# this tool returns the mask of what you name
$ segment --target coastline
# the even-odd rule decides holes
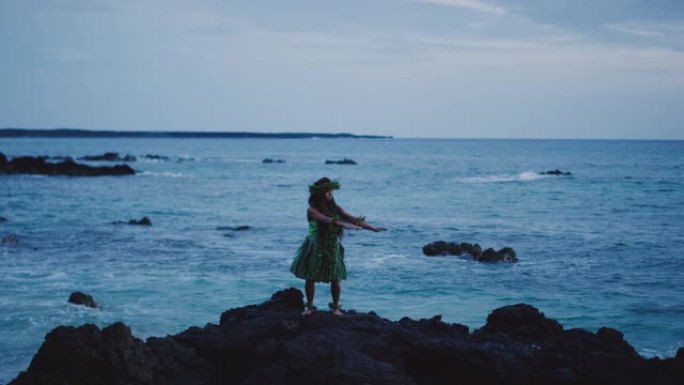
[[[123,131],[105,130],[99,131],[93,130],[64,128],[54,129],[0,128],[0,138],[13,138],[30,137],[53,138],[224,138],[299,139],[319,138],[326,139],[344,138],[349,139],[393,139],[393,136],[363,135],[358,135],[347,133],[309,133],[305,132],[297,133],[269,133],[247,132],[221,132],[199,131],[195,132],[187,131]]]
[[[642,358],[623,338],[618,330],[604,327],[593,333],[580,329],[567,329],[532,306],[523,304],[504,306],[493,311],[482,328],[471,331],[466,325],[442,323],[440,316],[416,321],[405,317],[398,321],[389,321],[374,314],[349,311],[342,317],[321,311],[308,316],[300,315],[304,305],[301,291],[291,288],[277,292],[267,302],[228,310],[221,315],[220,323],[190,328],[176,335],[159,338],[151,337],[144,342],[132,335],[129,327],[119,322],[101,329],[91,324],[75,327],[60,326],[52,330],[26,370],[9,384],[18,385],[52,383],[109,384],[128,383],[151,384],[212,384],[227,383],[254,384],[258,383],[285,384],[317,383],[334,384],[384,383],[389,384],[594,384],[678,384],[684,382],[684,348],[680,348],[675,358]]]

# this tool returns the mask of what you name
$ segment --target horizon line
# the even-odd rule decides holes
[[[23,137],[68,138],[88,137],[92,138],[123,137],[149,138],[158,137],[177,137],[186,138],[219,137],[238,139],[242,138],[307,139],[313,138],[330,139],[350,138],[357,139],[405,139],[428,140],[546,140],[569,141],[573,140],[584,141],[684,141],[684,137],[680,138],[638,138],[634,137],[622,138],[615,138],[605,137],[601,138],[571,137],[471,137],[417,137],[369,134],[355,134],[347,132],[328,133],[314,132],[269,132],[247,131],[210,131],[156,130],[123,130],[101,129],[69,128],[64,127],[54,128],[38,128],[0,127],[0,138]]]

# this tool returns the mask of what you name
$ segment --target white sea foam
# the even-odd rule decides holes
[[[545,176],[533,171],[525,171],[517,174],[501,175],[490,175],[474,177],[469,177],[457,179],[459,182],[464,183],[477,184],[494,183],[532,181],[545,178]]]
[[[144,171],[137,174],[137,175],[141,176],[152,177],[158,177],[179,178],[192,178],[192,176],[177,172],[158,172]]]

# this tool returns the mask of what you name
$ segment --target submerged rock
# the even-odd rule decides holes
[[[357,164],[354,160],[346,158],[345,158],[341,160],[327,160],[326,159],[325,164],[329,164],[348,165],[355,165]]]
[[[142,158],[153,160],[159,160],[168,161],[170,158],[167,156],[160,155],[156,154],[147,154]]]
[[[68,302],[73,304],[87,306],[85,307],[96,308],[98,307],[94,299],[91,295],[86,294],[79,291],[71,293],[68,299]]]
[[[137,160],[136,156],[130,155],[126,155],[122,157],[116,152],[108,152],[101,155],[93,155],[85,156],[78,158],[79,160],[92,161],[117,161],[132,162]]]
[[[474,259],[481,262],[517,262],[517,257],[515,251],[509,247],[505,247],[497,251],[492,248],[489,248],[483,251],[479,244],[459,243],[441,241],[437,241],[423,246],[423,252],[425,256],[462,255],[469,255]]]
[[[3,223],[8,221],[8,219],[4,217],[0,216],[0,223]]]
[[[4,236],[0,239],[0,244],[17,244],[19,241],[17,236],[13,234],[9,234]]]
[[[190,328],[176,335],[142,341],[134,337],[126,325],[117,322],[101,330],[92,324],[76,327],[59,326],[49,333],[27,369],[9,384],[16,385],[41,384],[293,384],[543,384],[681,384],[684,380],[684,371],[679,358],[648,360],[636,354],[617,330],[605,328],[593,333],[578,329],[563,330],[562,326],[530,305],[521,304],[499,308],[489,315],[486,326],[471,333],[464,325],[444,323],[439,316],[417,321],[407,318],[394,322],[379,317],[373,313],[347,312],[342,317],[320,311],[308,316],[300,315],[304,305],[302,293],[295,288],[276,292],[266,303],[227,310],[221,315],[219,323]]]
[[[541,172],[538,174],[543,175],[551,175],[564,176],[568,176],[573,175],[569,172],[564,172],[557,169],[553,170],[550,170],[545,172]]]
[[[280,159],[276,159],[266,158],[262,160],[262,163],[267,164],[271,164],[276,163],[280,164],[281,163],[285,163],[285,160]]]
[[[247,225],[242,225],[238,226],[232,226],[234,227],[228,226],[222,226],[215,228],[218,230],[227,231],[225,230],[234,231],[246,231],[252,229],[252,227]]]
[[[150,226],[152,225],[151,220],[147,217],[146,216],[138,220],[132,219],[127,223],[130,225],[137,225]]]
[[[34,157],[26,156],[16,157],[9,161],[0,152],[0,175],[5,174],[33,174],[54,176],[54,175],[77,176],[93,176],[116,175],[130,175],[135,174],[135,171],[127,165],[116,165],[112,167],[103,166],[101,167],[95,167],[76,163],[72,159],[68,158],[61,162],[54,163],[46,162],[46,157]]]
[[[151,220],[147,217],[146,216],[138,220],[134,219],[130,219],[128,222],[122,221],[117,221],[113,222],[113,224],[118,225],[124,224],[133,225],[152,226]]]

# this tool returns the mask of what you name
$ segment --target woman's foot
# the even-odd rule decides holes
[[[331,310],[332,314],[338,316],[342,316],[344,315],[341,310],[341,305],[337,304],[331,303],[328,305]]]
[[[316,307],[310,304],[308,304],[305,306],[305,310],[301,313],[304,317],[305,316],[312,314],[316,309]]]

